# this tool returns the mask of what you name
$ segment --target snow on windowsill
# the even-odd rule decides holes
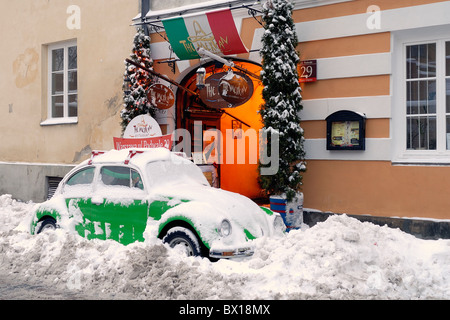
[[[66,118],[50,118],[41,122],[40,125],[43,126],[55,125],[68,124],[77,124],[78,122],[78,118],[76,117],[68,117]]]

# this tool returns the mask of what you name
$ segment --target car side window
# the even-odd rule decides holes
[[[143,183],[141,178],[138,172],[132,169],[131,170],[131,187],[138,188],[142,190],[143,190]]]
[[[116,166],[103,166],[100,173],[102,184],[109,186],[124,186],[133,188],[137,188],[143,190],[143,185],[142,180],[138,172],[128,167]]]
[[[79,171],[74,174],[67,180],[66,184],[71,186],[83,184],[91,184],[93,180],[94,177],[95,167],[89,167]]]

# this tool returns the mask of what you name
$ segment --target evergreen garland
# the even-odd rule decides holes
[[[301,100],[301,90],[298,79],[297,65],[299,61],[299,56],[296,48],[298,41],[292,16],[293,4],[288,0],[268,0],[263,7],[263,21],[265,30],[262,39],[262,47],[260,51],[263,69],[260,74],[264,88],[262,93],[264,102],[260,109],[264,129],[268,132],[275,132],[279,134],[279,171],[273,175],[261,175],[259,181],[262,188],[270,195],[278,195],[285,194],[288,201],[292,200],[302,183],[302,172],[306,171],[304,159],[305,154],[303,146],[304,141],[303,130],[300,125],[299,113],[302,109]],[[268,135],[267,146],[270,146],[272,135]],[[260,168],[264,166],[260,162]]]
[[[124,103],[124,107],[121,112],[121,119],[122,133],[130,121],[135,117],[142,114],[149,114],[153,116],[155,115],[156,107],[151,104],[147,97],[148,88],[154,83],[153,78],[148,72],[125,61],[124,84],[124,92],[123,97]],[[153,61],[151,57],[150,46],[150,37],[146,36],[142,28],[140,27],[134,37],[134,44],[130,58],[130,59],[150,69],[153,67]]]

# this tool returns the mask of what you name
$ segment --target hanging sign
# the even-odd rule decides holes
[[[162,20],[163,25],[172,48],[180,60],[198,59],[200,56],[197,51],[200,47],[208,51],[220,55],[229,55],[249,52],[241,40],[232,15],[230,9],[226,9],[204,13],[206,14],[179,17]]]
[[[299,64],[299,69],[298,74],[299,72],[299,82],[302,83],[309,82],[313,82],[317,81],[317,60],[304,60],[306,61],[301,61]]]
[[[157,83],[149,87],[149,91],[147,95],[149,101],[159,109],[164,110],[162,109],[167,109],[173,106],[175,101],[175,99],[173,91],[168,87],[162,84]]]
[[[237,72],[219,72],[221,73],[216,73],[208,77],[205,81],[205,87],[200,90],[200,97],[205,104],[210,107],[219,109],[222,108],[233,108],[243,104],[249,100],[253,93],[253,82],[248,76],[243,73]]]
[[[161,130],[159,125],[154,118],[148,115],[139,115],[132,119],[127,126],[124,132],[123,138],[148,138],[152,137],[161,136],[162,134]]]
[[[219,95],[226,101],[231,103],[236,106],[242,104],[248,100],[252,96],[253,90],[253,83],[249,77],[245,78],[241,75],[233,72],[228,72],[219,82]]]
[[[163,147],[170,150],[172,146],[172,134],[162,136],[162,133],[159,125],[154,118],[148,115],[139,115],[131,120],[127,126],[124,133],[123,138],[113,137],[114,145],[114,149],[119,150],[129,148],[154,148]]]

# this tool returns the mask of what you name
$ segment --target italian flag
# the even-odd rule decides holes
[[[229,55],[249,52],[243,44],[235,25],[230,9],[223,10],[210,12],[200,15],[196,15],[179,17],[162,20],[166,33],[173,50],[180,60],[187,60],[201,58],[197,52],[200,47],[206,50],[219,55]]]

